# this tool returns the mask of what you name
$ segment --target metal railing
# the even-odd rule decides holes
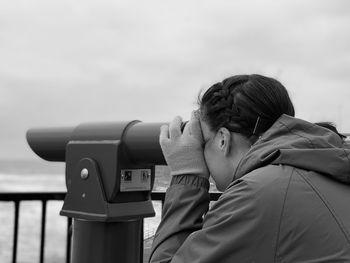
[[[65,192],[11,192],[7,193],[0,193],[0,202],[14,202],[14,219],[13,240],[12,259],[12,263],[17,263],[18,236],[19,218],[20,203],[23,201],[41,201],[42,207],[41,213],[40,248],[40,263],[44,263],[45,239],[46,219],[47,201],[63,201],[65,197]],[[72,218],[68,218],[67,221],[66,246],[66,263],[70,263],[71,239],[71,235],[70,231],[72,222]],[[151,197],[153,201],[162,201],[162,206],[165,198],[165,192],[152,192]],[[210,201],[216,201],[222,193],[210,193]],[[143,259],[140,261],[143,262]]]
[[[46,219],[47,201],[59,200],[58,201],[64,200],[65,194],[64,192],[31,192],[23,193],[12,192],[8,193],[0,193],[0,202],[14,202],[14,221],[13,238],[12,261],[14,263],[18,262],[17,261],[18,235],[20,203],[23,201],[41,201],[42,208],[41,213],[40,243],[40,251],[39,262],[42,263],[44,262],[45,235],[46,223]],[[67,229],[66,258],[66,262],[69,263],[70,261],[70,246],[71,242],[69,230],[72,222],[71,218],[67,218]]]

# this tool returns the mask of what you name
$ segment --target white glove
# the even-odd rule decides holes
[[[170,167],[171,175],[192,174],[200,176],[209,179],[209,172],[204,158],[203,147],[204,142],[199,117],[196,113],[192,113],[191,119],[185,126],[183,133],[181,131],[182,118],[178,116],[168,125],[162,125],[159,139],[163,154],[168,165]]]

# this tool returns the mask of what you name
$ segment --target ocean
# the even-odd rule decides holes
[[[33,160],[0,160],[0,192],[54,192],[66,191],[65,182],[65,163],[47,162],[37,158]],[[37,201],[23,201],[20,205],[19,232],[18,243],[18,252],[17,263],[23,263],[38,262],[39,258],[41,213],[41,202]],[[63,203],[62,201],[50,201],[47,206],[46,223],[45,252],[44,258],[46,263],[60,263],[65,262],[66,236],[67,218],[58,215]],[[11,202],[0,202],[0,262],[3,263],[11,262],[12,256],[13,226],[14,222],[14,204]],[[147,242],[145,248],[149,247],[153,236],[160,221],[161,215],[161,203],[157,201],[152,201],[156,212],[156,216],[144,219],[144,238]],[[157,166],[154,186],[153,191],[165,191],[170,181],[169,170],[167,166]],[[214,185],[211,181],[211,192],[216,190]]]

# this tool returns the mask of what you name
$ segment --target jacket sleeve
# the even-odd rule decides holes
[[[203,226],[200,219],[205,210],[204,207],[199,208],[202,202],[196,203],[195,198],[201,196],[200,194],[189,198],[192,192],[188,192],[188,186],[171,186],[168,195],[167,206],[165,210],[165,215],[156,235],[151,262],[170,262],[174,263],[187,262],[195,263],[232,262],[274,262],[274,249],[276,241],[278,221],[281,214],[274,212],[272,197],[270,206],[262,205],[266,200],[248,181],[239,179],[226,190],[205,216]],[[182,200],[183,196],[187,196],[185,204]],[[205,199],[207,205],[208,195]],[[258,254],[260,258],[255,258]]]
[[[161,222],[156,232],[152,246],[152,249],[149,262],[155,263],[156,262],[170,262],[172,258],[179,248],[192,232],[196,231],[202,228],[203,219],[203,215],[207,212],[210,200],[209,193],[209,181],[205,178],[200,177],[196,175],[177,175],[172,177],[172,180],[170,186],[167,190],[163,208]]]

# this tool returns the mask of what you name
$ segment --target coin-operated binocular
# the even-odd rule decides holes
[[[141,258],[143,237],[143,218],[155,215],[150,195],[153,186],[155,171],[155,165],[166,165],[159,143],[159,134],[161,123],[143,123],[138,121],[106,123],[83,124],[76,127],[31,129],[27,133],[27,141],[34,152],[44,160],[66,162],[66,179],[67,193],[60,214],[69,217],[73,218],[73,229],[71,259],[72,263],[83,263],[140,262]]]

